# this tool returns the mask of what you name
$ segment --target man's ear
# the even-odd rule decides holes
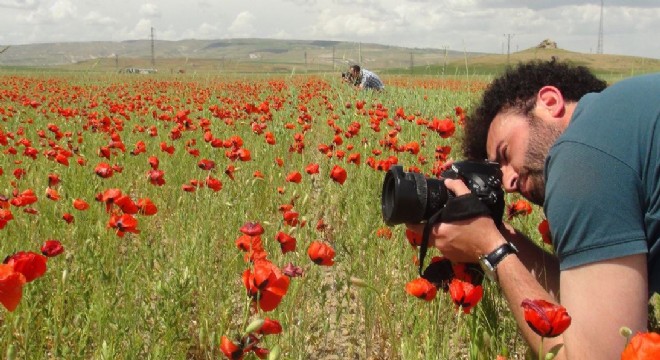
[[[551,116],[556,117],[563,117],[565,110],[565,102],[562,95],[560,90],[553,86],[544,86],[539,90],[537,98],[537,106],[541,107],[543,110],[548,111]]]

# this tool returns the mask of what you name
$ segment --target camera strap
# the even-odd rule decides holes
[[[491,216],[491,211],[476,195],[470,193],[464,195],[450,198],[444,207],[430,217],[424,227],[422,239],[420,247],[419,262],[419,272],[421,277],[423,274],[424,262],[428,249],[428,241],[433,226],[438,223],[443,222],[450,222],[468,219],[480,216]]]

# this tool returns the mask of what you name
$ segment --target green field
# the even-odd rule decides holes
[[[461,120],[455,108],[469,109],[492,74],[424,76],[385,73],[386,92],[358,92],[342,83],[335,72],[308,74],[216,74],[212,71],[127,75],[96,69],[83,71],[12,68],[0,71],[0,209],[10,210],[13,216],[0,231],[0,254],[5,257],[20,251],[38,252],[45,240],[60,240],[65,253],[48,259],[46,274],[24,285],[21,302],[13,312],[0,307],[0,356],[10,359],[222,359],[220,345],[223,335],[234,341],[244,335],[247,323],[267,317],[281,322],[282,333],[260,337],[259,347],[281,350],[280,359],[495,359],[498,354],[522,360],[527,349],[495,285],[484,282],[484,298],[466,315],[442,291],[429,303],[409,295],[404,289],[408,282],[418,277],[414,249],[405,238],[403,226],[386,227],[381,217],[380,200],[385,163],[416,167],[429,176],[444,163],[435,148],[450,145],[450,158],[460,159]],[[247,222],[257,222],[265,229],[261,237],[268,260],[281,269],[293,263],[303,274],[293,278],[276,309],[264,312],[247,293],[242,275],[256,266],[236,244]],[[128,212],[101,195],[114,188],[135,202],[149,197],[159,210],[155,215],[133,214],[138,232],[121,234],[111,226],[112,216]],[[332,267],[314,264],[307,249],[316,240],[332,247],[336,253]],[[511,219],[512,224],[541,242],[537,227],[543,216],[536,207],[532,214]],[[454,122],[457,133],[445,139],[427,125],[435,119]],[[284,253],[275,237],[280,231],[297,239],[296,250]],[[25,206],[11,202],[31,189],[39,200]],[[101,177],[96,169],[102,162],[113,168],[112,176]],[[330,176],[335,166],[346,170],[345,183]],[[79,198],[90,204],[88,210],[77,210],[72,203]],[[202,170],[201,160],[212,160],[215,166]],[[157,184],[153,170],[162,171],[163,184]],[[306,173],[309,164],[318,164],[319,173]],[[210,178],[221,182],[221,189],[212,189]],[[297,171],[301,181],[286,180]],[[58,176],[59,184],[49,183],[49,176]],[[72,223],[62,220],[66,213],[73,215]],[[507,196],[508,205],[518,197]]]

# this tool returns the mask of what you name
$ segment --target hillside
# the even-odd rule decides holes
[[[227,70],[246,71],[261,68],[266,71],[290,71],[295,67],[305,70],[333,70],[338,67],[343,69],[347,64],[358,63],[376,69],[410,67],[411,62],[415,64],[430,64],[437,63],[445,58],[449,60],[462,58],[464,53],[437,49],[404,48],[375,44],[363,44],[350,42],[256,39],[227,39],[225,40],[201,40],[155,41],[153,48],[154,57],[152,62],[151,41],[145,40],[114,42],[95,42],[36,44],[12,46],[0,56],[0,66],[55,67],[69,69],[88,69],[92,67],[99,69],[119,69],[129,67],[154,67],[160,70],[179,70],[183,69],[204,70]],[[468,56],[482,55],[476,52]]]
[[[562,61],[567,61],[579,65],[585,66],[602,75],[620,75],[625,76],[641,73],[660,72],[660,60],[638,57],[618,55],[602,54],[587,54],[569,51],[561,49],[543,48],[531,48],[508,55],[486,55],[474,57],[469,60],[470,67],[486,72],[497,72],[507,65],[536,59],[545,60],[549,60],[554,57]],[[458,62],[451,62],[450,66],[457,69],[464,68],[464,63]]]
[[[45,68],[74,71],[119,71],[129,68],[154,68],[163,73],[208,72],[240,73],[265,72],[283,73],[344,71],[349,64],[358,63],[364,67],[386,73],[405,73],[435,75],[440,74],[492,74],[502,71],[506,65],[533,59],[549,59],[553,57],[590,67],[594,71],[604,75],[619,76],[660,71],[660,60],[618,55],[577,53],[557,48],[532,48],[506,55],[465,52],[426,48],[410,48],[352,42],[258,39],[225,39],[221,40],[202,40],[154,41],[152,58],[152,41],[144,40],[113,42],[52,43],[10,46],[0,54],[0,68]],[[6,47],[0,45],[0,51]]]

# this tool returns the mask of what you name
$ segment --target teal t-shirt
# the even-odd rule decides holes
[[[544,210],[549,223],[555,251],[559,258],[562,270],[598,261],[636,254],[646,253],[648,257],[649,289],[651,293],[660,291],[660,73],[635,77],[617,82],[600,93],[586,95],[579,102],[568,126],[550,150],[545,166],[546,194]]]

